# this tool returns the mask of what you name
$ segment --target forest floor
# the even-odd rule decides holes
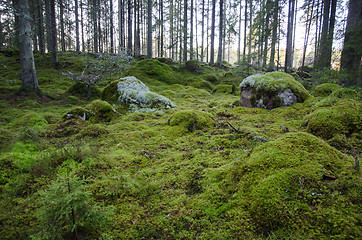
[[[302,103],[270,110],[237,106],[240,96],[239,83],[249,74],[250,68],[212,68],[204,65],[186,66],[160,60],[169,64],[164,73],[156,66],[153,73],[132,63],[91,55],[88,79],[96,79],[97,83],[92,91],[91,100],[87,100],[87,89],[81,88],[74,79],[81,74],[87,65],[87,55],[72,53],[60,53],[58,66],[52,65],[50,56],[36,56],[37,73],[42,96],[28,94],[14,95],[21,86],[19,56],[0,52],[0,239],[245,239],[361,239],[361,173],[353,168],[362,148],[361,89],[349,89],[339,96],[312,96]],[[102,91],[111,81],[134,74],[153,91],[170,99],[177,107],[171,109],[152,112],[130,112],[114,105],[115,115],[106,121],[97,120],[67,119],[67,115],[77,109],[86,109],[94,100],[101,99]],[[201,127],[171,126],[170,119],[178,113],[200,120]],[[310,131],[311,116],[318,116],[330,110],[322,132]],[[209,113],[214,124],[202,126],[201,113]],[[312,95],[319,79],[312,79],[309,87],[304,83]],[[342,126],[353,126],[348,131]],[[337,116],[335,121],[330,116]]]

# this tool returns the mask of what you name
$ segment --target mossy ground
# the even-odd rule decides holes
[[[82,180],[87,194],[91,194],[92,202],[99,210],[112,208],[111,228],[102,227],[103,239],[192,239],[357,239],[361,238],[361,186],[360,173],[353,169],[353,151],[339,151],[320,138],[307,133],[306,118],[316,112],[326,109],[340,113],[352,124],[357,118],[348,116],[360,115],[360,99],[351,100],[342,98],[342,93],[329,99],[309,97],[305,102],[271,110],[251,108],[233,107],[239,96],[221,92],[212,95],[210,90],[188,85],[181,79],[203,78],[203,74],[217,75],[217,83],[210,80],[210,84],[238,85],[240,81],[238,73],[228,74],[223,70],[202,66],[204,73],[191,73],[186,71],[183,66],[170,68],[176,81],[168,84],[138,69],[152,91],[170,98],[178,107],[160,112],[146,113],[113,111],[110,106],[100,101],[93,102],[68,97],[67,91],[74,82],[60,74],[68,66],[74,71],[83,71],[84,58],[67,53],[60,56],[65,68],[57,69],[38,63],[40,89],[54,97],[30,97],[13,95],[20,86],[18,78],[18,63],[15,57],[0,56],[1,61],[9,70],[1,75],[0,123],[1,127],[0,186],[0,239],[24,239],[40,237],[44,229],[43,218],[39,216],[46,205],[42,197],[65,168]],[[356,146],[362,142],[359,129],[346,134],[338,132],[334,137],[336,141],[344,138]],[[82,119],[86,111],[99,111],[102,117]],[[335,176],[337,180],[323,180],[323,174]],[[95,237],[95,229],[89,229],[89,237]],[[83,234],[88,229],[81,229]]]

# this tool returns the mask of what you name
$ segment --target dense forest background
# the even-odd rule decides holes
[[[109,0],[105,1],[97,0],[35,0],[23,1],[0,1],[0,49],[18,47],[19,38],[17,25],[22,10],[16,10],[16,2],[28,2],[30,15],[26,19],[30,22],[33,50],[40,53],[53,52],[53,61],[57,62],[56,51],[76,51],[100,53],[124,53],[130,56],[168,57],[181,62],[194,59],[204,62],[221,64],[224,60],[231,63],[246,63],[258,68],[267,68],[271,70],[282,67],[288,72],[293,68],[311,65],[320,68],[351,69],[355,72],[359,70],[361,53],[360,47],[361,27],[360,1],[314,0],[297,1],[273,0],[240,0],[236,1],[220,0],[193,0],[189,1],[175,0],[135,0],[121,1]]]

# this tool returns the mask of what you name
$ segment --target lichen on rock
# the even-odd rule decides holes
[[[122,78],[116,82],[112,83],[105,88],[103,95],[103,99],[112,103],[118,103],[123,107],[131,111],[144,111],[149,112],[176,107],[176,105],[172,103],[172,101],[165,97],[156,93],[150,91],[148,87],[141,81],[133,76]]]
[[[240,105],[247,107],[257,107],[261,108],[270,109],[282,106],[290,106],[298,102],[304,102],[310,95],[303,86],[303,85],[298,82],[290,75],[285,73],[279,72],[272,72],[265,74],[261,73],[250,76],[246,78],[242,81],[240,85],[241,92]]]

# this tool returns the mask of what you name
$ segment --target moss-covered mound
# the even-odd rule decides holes
[[[200,78],[202,78],[207,81],[215,84],[216,83],[220,82],[219,81],[218,77],[214,74],[204,74],[200,76],[202,77]]]
[[[173,71],[167,64],[163,63],[162,63],[156,59],[145,59],[140,61],[139,61],[133,66],[129,69],[127,71],[127,75],[130,76],[134,76],[138,78],[143,80],[143,78],[149,78],[164,82],[168,84],[172,84],[176,83],[176,79],[175,75]]]
[[[185,129],[190,132],[194,131],[195,130],[200,130],[214,126],[215,123],[212,117],[212,115],[206,112],[195,110],[197,111],[193,111],[187,110],[185,111],[180,111],[174,114],[169,118],[168,123],[171,126],[176,126],[180,128]]]
[[[220,84],[221,85],[217,85],[213,90],[212,93],[223,93],[234,94],[236,91],[236,87],[234,85]]]
[[[4,148],[10,145],[14,140],[14,135],[10,130],[2,128],[0,128],[0,149]]]
[[[343,88],[340,85],[328,83],[323,83],[325,84],[318,85],[315,89],[313,95],[316,97],[326,97],[330,95],[333,92],[338,89]]]
[[[272,72],[264,74],[256,74],[248,77],[243,80],[240,85],[241,91],[241,97],[240,102],[242,106],[249,107],[255,107],[266,108],[270,109],[282,106],[290,106],[298,102],[304,102],[310,95],[301,83],[297,82],[291,75],[281,72]]]
[[[109,122],[116,116],[116,112],[115,110],[108,102],[100,100],[96,100],[86,106],[85,111],[86,109],[89,113],[89,119],[94,123],[105,122]]]
[[[279,228],[300,230],[300,227],[309,232],[313,229],[326,232],[331,230],[333,222],[341,222],[337,227],[339,232],[350,231],[352,235],[357,234],[357,229],[351,228],[349,224],[358,220],[343,211],[336,211],[340,203],[348,201],[342,192],[345,171],[353,165],[353,159],[349,158],[329,145],[319,138],[307,133],[297,132],[299,133],[289,133],[278,139],[261,145],[254,150],[241,168],[241,179],[245,185],[241,194],[248,193],[250,201],[248,207],[250,214],[261,231],[266,232]],[[327,179],[337,179],[335,182]],[[315,213],[317,207],[319,214]],[[331,222],[329,218],[334,218]]]
[[[118,103],[122,107],[129,110],[134,111],[153,111],[161,109],[167,109],[172,108],[176,106],[167,98],[163,96],[156,93],[150,91],[148,87],[141,81],[135,77],[125,77],[113,82],[104,89],[102,99],[111,103]]]
[[[340,134],[346,135],[348,137],[355,133],[357,134],[361,134],[362,128],[362,107],[360,103],[351,99],[340,99],[331,107],[325,107],[317,108],[316,110],[306,117],[306,121],[307,131],[326,140],[332,139],[335,135]]]
[[[45,118],[41,114],[33,112],[30,112],[26,114],[17,119],[13,122],[10,125],[14,127],[34,127],[41,128],[48,125],[48,123]]]
[[[96,138],[98,137],[109,133],[108,129],[104,126],[99,124],[91,124],[80,130],[80,131],[76,136],[76,138],[82,139],[85,138]]]
[[[238,78],[243,79],[249,76],[256,74],[256,70],[252,67],[248,65],[242,64],[243,65],[239,65],[234,71],[235,74]]]
[[[78,97],[82,99],[87,99],[88,97],[88,86],[86,83],[80,82],[76,82],[68,89],[67,93],[70,95],[72,95]],[[101,92],[95,85],[91,85],[90,90],[90,97],[93,98],[98,98],[101,96]]]
[[[185,84],[189,86],[191,86],[195,88],[206,89],[204,90],[211,91],[213,89],[212,85],[207,81],[201,78],[197,77],[192,77],[194,78],[189,78],[185,80]]]
[[[196,73],[197,72],[201,71],[201,66],[199,61],[197,60],[190,60],[186,61],[185,65],[185,69],[186,69],[190,72]]]

